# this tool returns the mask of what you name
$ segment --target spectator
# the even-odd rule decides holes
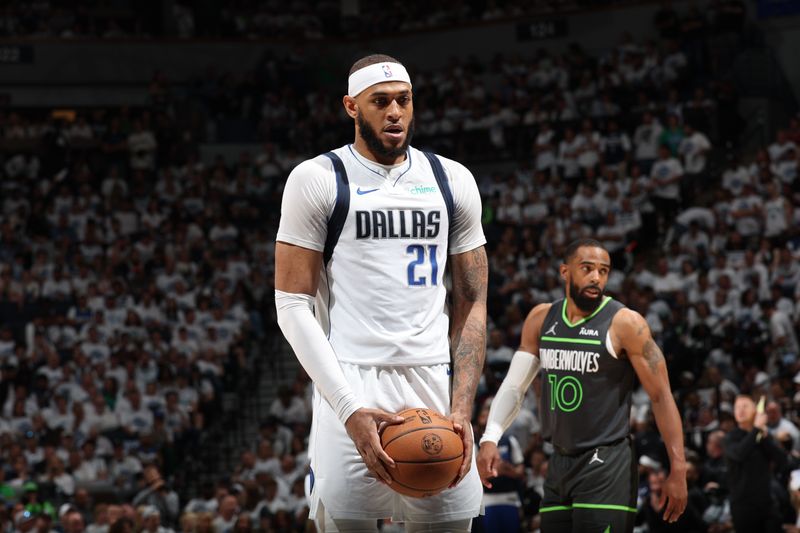
[[[658,157],[659,149],[659,145],[663,129],[650,112],[645,112],[642,118],[642,122],[638,125],[634,134],[633,142],[635,149],[634,157],[637,164],[644,174],[650,174],[650,168]]]
[[[127,140],[128,148],[130,155],[130,167],[135,170],[153,170],[155,165],[155,155],[157,147],[157,143],[156,138],[152,131],[144,127],[140,119],[133,122],[133,129]]]
[[[557,161],[555,148],[556,144],[555,132],[551,127],[549,121],[544,121],[541,126],[537,135],[534,143],[535,165],[537,170],[550,174],[554,174]]]
[[[769,159],[771,163],[771,170],[785,183],[791,183],[795,178],[797,174],[797,166],[798,148],[796,144],[789,139],[786,130],[778,130],[775,142],[768,147]]]
[[[765,301],[762,306],[762,310],[766,319],[769,321],[769,327],[772,352],[772,356],[784,364],[790,364],[795,361],[800,353],[800,346],[798,342],[796,330],[792,322],[789,312],[780,310],[774,302],[770,301]]]
[[[493,329],[489,335],[489,345],[486,351],[486,363],[490,366],[499,363],[510,363],[513,353],[513,349],[506,344],[505,339],[505,333],[500,329]]]
[[[661,145],[658,150],[658,158],[653,164],[650,174],[653,191],[653,201],[659,216],[661,227],[665,228],[667,223],[672,221],[677,212],[681,202],[680,189],[680,183],[683,178],[684,170],[679,161],[671,155],[670,148],[665,145]]]
[[[133,505],[148,505],[153,507],[158,511],[160,519],[166,524],[171,524],[176,523],[180,509],[178,495],[172,489],[168,488],[157,467],[153,465],[149,465],[143,469],[143,486],[133,499]]]
[[[75,480],[73,476],[65,470],[64,462],[61,458],[54,456],[48,460],[47,480],[54,485],[57,492],[64,496],[71,497],[75,491]]]
[[[584,148],[585,138],[576,136],[572,128],[567,127],[565,131],[563,140],[559,143],[558,158],[561,173],[564,178],[568,180],[574,180],[578,178],[580,170],[579,161],[579,157]]]
[[[682,197],[689,205],[693,204],[697,193],[707,187],[706,164],[707,154],[711,149],[711,145],[707,136],[703,133],[694,129],[693,124],[685,123],[684,128],[684,135],[678,146],[678,152],[682,157],[685,170],[685,180],[682,189]]]
[[[587,119],[582,122],[580,133],[576,136],[576,143],[580,146],[577,161],[579,165],[582,169],[594,168],[600,162],[600,153],[602,142],[602,138],[599,132],[595,131],[591,120]]]
[[[151,505],[146,505],[141,509],[141,514],[143,525],[142,532],[151,533],[170,533],[174,530],[165,527],[161,525],[161,518],[159,510],[155,507]]]
[[[727,467],[724,452],[725,433],[721,430],[715,430],[710,433],[706,441],[706,459],[703,464],[702,469],[701,483],[706,487],[710,483],[716,484],[716,487],[726,488],[728,483],[727,474]]]
[[[142,402],[142,396],[137,385],[132,383],[128,387],[126,396],[127,402],[120,402],[116,408],[117,414],[122,428],[129,439],[151,431],[154,423],[153,413]]]
[[[602,158],[605,165],[619,172],[623,170],[622,165],[629,161],[632,144],[630,139],[627,133],[620,130],[618,122],[612,119],[608,121],[607,130],[605,134],[602,138],[601,147]]]
[[[238,503],[235,497],[231,495],[227,495],[221,501],[219,507],[219,512],[213,522],[214,533],[225,533],[233,527],[237,519],[239,511]]]
[[[800,450],[800,429],[791,421],[783,417],[782,409],[779,403],[775,401],[771,401],[766,404],[765,411],[767,415],[767,432],[777,441],[784,442],[787,436],[791,445],[789,450]]]
[[[734,227],[739,234],[746,238],[752,239],[761,234],[762,229],[761,225],[763,214],[763,203],[759,195],[757,195],[753,186],[749,184],[745,184],[741,195],[733,199],[730,205],[730,215]]]
[[[275,515],[282,511],[289,511],[289,505],[280,494],[279,485],[275,478],[269,477],[264,484],[264,492],[263,497],[256,506],[252,514],[254,520],[260,520],[261,516],[266,512],[271,515]]]
[[[748,396],[737,396],[734,406],[734,415],[738,427],[727,434],[724,446],[728,469],[731,507],[734,529],[744,531],[774,531],[780,529],[780,523],[775,508],[775,504],[771,494],[770,465],[782,466],[786,460],[785,453],[767,432],[767,413],[757,412],[755,402]]]
[[[766,185],[767,195],[766,201],[763,204],[763,218],[764,236],[770,240],[773,245],[778,246],[782,245],[789,229],[793,223],[793,214],[794,210],[792,204],[781,194],[779,185],[775,181],[771,181]]]
[[[75,509],[71,509],[64,514],[61,518],[63,529],[65,533],[80,533],[84,531],[84,527],[85,525],[84,520],[80,512]]]

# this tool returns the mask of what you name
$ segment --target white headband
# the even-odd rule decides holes
[[[350,97],[355,97],[367,88],[378,83],[393,81],[402,81],[411,84],[410,77],[404,66],[398,63],[389,62],[387,63],[376,63],[362,68],[351,74],[348,79],[348,93]]]

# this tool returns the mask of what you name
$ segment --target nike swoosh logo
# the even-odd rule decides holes
[[[358,195],[362,195],[377,191],[378,190],[380,190],[378,188],[367,190],[362,190],[359,188],[361,187],[357,188],[357,193]]]

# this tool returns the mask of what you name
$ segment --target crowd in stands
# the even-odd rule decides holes
[[[220,411],[220,393],[253,365],[248,345],[276,335],[272,298],[273,250],[283,180],[295,164],[352,138],[352,127],[340,111],[340,87],[310,86],[300,57],[267,58],[259,70],[238,81],[227,74],[203,73],[178,92],[162,72],[153,76],[149,109],[85,110],[74,116],[1,111],[0,329],[0,530],[122,531],[123,524],[149,531],[286,531],[302,529],[308,512],[304,495],[311,385],[302,373],[276,396],[253,444],[241,452],[237,468],[190,492],[179,476],[185,460]],[[644,315],[665,354],[684,423],[690,465],[690,504],[683,531],[728,531],[730,524],[723,436],[733,427],[732,406],[737,392],[767,396],[770,431],[787,447],[787,465],[775,473],[785,523],[794,522],[790,476],[800,457],[800,365],[797,333],[800,320],[800,184],[797,176],[800,119],[790,118],[769,145],[740,155],[734,86],[707,75],[716,60],[697,31],[711,23],[691,8],[684,13],[661,11],[656,21],[660,40],[640,43],[625,35],[613,51],[597,57],[574,45],[562,53],[538,52],[533,57],[455,60],[443,71],[412,70],[417,112],[416,144],[469,163],[499,156],[515,162],[511,171],[477,171],[490,256],[489,347],[476,409],[476,429],[518,343],[523,319],[535,304],[563,297],[557,270],[565,245],[577,237],[596,236],[610,250],[615,267],[607,291]],[[639,390],[632,415],[640,458],[639,529],[657,531],[653,497],[668,465],[645,395]],[[518,444],[524,469],[518,485],[527,527],[533,531],[550,449],[539,437],[534,390],[510,432]],[[242,153],[236,162],[199,160],[197,142],[232,138],[264,141],[259,154]],[[37,4],[5,7],[3,29],[9,35],[9,21]],[[725,24],[736,25],[736,9],[726,12]]]
[[[264,341],[266,320],[261,311],[271,307],[270,283],[274,243],[262,222],[270,188],[266,179],[252,169],[256,162],[242,161],[239,171],[162,151],[168,139],[148,110],[38,123],[12,113],[3,121],[2,216],[0,223],[0,479],[0,529],[27,531],[69,522],[77,509],[75,530],[107,531],[109,522],[123,515],[140,523],[177,527],[186,502],[177,495],[192,482],[185,479],[187,464],[206,429],[220,417],[222,392],[233,389],[254,366],[252,344]]]
[[[144,9],[142,3],[120,0],[110,4],[102,0],[83,2],[78,6],[63,0],[41,0],[34,2],[11,0],[0,7],[0,37],[61,38],[65,39],[86,38],[122,39],[129,38],[186,38],[205,37],[251,39],[276,39],[364,38],[386,33],[386,28],[392,28],[392,33],[436,29],[503,20],[518,20],[528,17],[574,12],[578,10],[647,3],[640,0],[590,0],[482,1],[457,2],[450,0],[436,0],[423,3],[396,2],[380,4],[357,2],[347,5],[328,0],[283,3],[274,1],[240,0],[218,4],[171,1],[166,9],[159,3],[150,1]],[[742,15],[745,5],[739,0],[715,0],[709,3],[717,15]]]
[[[84,2],[81,9],[72,9],[69,3],[50,0],[32,3],[12,2],[4,9],[0,18],[0,35],[67,38],[84,37],[119,38],[134,37],[176,37],[187,38],[201,36],[260,39],[268,38],[294,38],[317,39],[325,37],[352,35],[364,36],[382,32],[390,16],[392,27],[405,31],[423,28],[433,28],[559,11],[568,11],[607,3],[603,2],[560,0],[552,2],[455,2],[443,0],[425,4],[402,4],[373,6],[368,3],[354,4],[351,11],[332,1],[278,3],[248,0],[241,0],[217,6],[187,2],[171,2],[168,12],[149,14],[137,9],[135,2],[119,2],[110,10],[100,2]]]

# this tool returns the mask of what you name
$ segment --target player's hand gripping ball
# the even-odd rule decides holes
[[[462,438],[454,431],[452,422],[440,413],[426,408],[411,408],[398,413],[405,421],[401,424],[386,426],[381,435],[381,443],[385,451],[396,462],[396,468],[389,470],[393,480],[391,488],[402,494],[414,497],[432,496],[445,489],[452,483],[458,474],[464,452]]]

